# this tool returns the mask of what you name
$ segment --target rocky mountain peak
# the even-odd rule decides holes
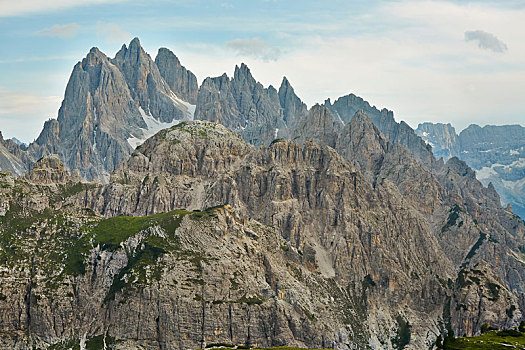
[[[161,75],[156,64],[140,45],[140,41],[135,37],[128,46],[124,45],[111,60],[96,47],[92,48],[83,60],[74,67],[67,85],[63,101],[56,120],[47,120],[41,133],[35,142],[29,146],[27,154],[29,165],[37,159],[50,154],[58,154],[68,169],[79,169],[83,178],[87,180],[97,179],[106,182],[109,178],[109,172],[113,171],[121,161],[131,153],[135,147],[163,128],[171,126],[182,120],[192,119],[194,108],[188,101],[192,94],[195,101],[197,86],[196,79],[191,72],[184,70],[174,55],[173,59],[183,74],[176,74],[171,82],[183,81],[177,93],[173,92],[169,85]]]
[[[234,77],[230,80],[225,74],[219,77],[206,79],[199,89],[198,102],[195,113],[195,119],[217,121],[242,135],[245,140],[255,145],[268,144],[273,140],[281,135],[286,128],[283,118],[278,94],[274,88],[266,88],[255,80],[246,64],[235,67]]]
[[[162,76],[156,64],[140,45],[140,41],[136,38],[131,41],[128,48],[123,47],[116,55],[112,61],[123,74],[133,100],[139,105],[146,114],[161,122],[168,123],[174,120],[187,120],[193,118],[193,114],[188,105],[173,92]]]
[[[470,178],[475,179],[475,171],[471,168],[463,161],[461,160],[457,157],[451,157],[446,163],[447,168],[451,169],[461,176],[467,176]]]
[[[354,127],[360,125],[362,125],[367,128],[372,128],[377,129],[372,122],[365,111],[361,109],[356,112],[349,124]]]
[[[156,57],[155,61],[160,73],[172,91],[178,96],[191,104],[197,104],[198,85],[196,76],[190,71],[185,68],[173,52],[166,48],[160,48]]]
[[[96,66],[100,64],[109,60],[107,56],[103,53],[96,47],[93,47],[82,61],[82,69],[86,69],[86,67],[91,66]]]
[[[143,59],[143,56],[147,55],[141,45],[139,40],[136,36],[130,43],[129,46],[123,45],[120,50],[116,53],[115,59],[128,59],[132,61],[138,62]]]
[[[365,111],[359,109],[349,122],[344,127],[337,141],[335,148],[344,158],[350,161],[368,178],[371,183],[375,183],[375,178],[388,147],[388,142],[382,133],[372,122]]]
[[[285,90],[291,87],[291,85],[289,81],[286,76],[283,76],[282,82],[281,83],[280,90],[283,89]]]
[[[435,124],[431,123],[420,123],[415,131],[417,135],[421,137],[426,143],[432,146],[432,150],[436,158],[443,157],[445,161],[454,156],[460,156],[459,141],[455,129],[450,123],[446,124],[438,123]]]
[[[301,144],[309,140],[310,140],[322,145],[327,145],[334,148],[339,134],[343,128],[343,123],[334,116],[328,108],[322,105],[316,104],[305,114],[297,121],[291,139]]]
[[[35,163],[32,170],[47,169],[55,171],[64,171],[65,167],[59,156],[55,154],[51,154],[53,155],[46,156],[42,158]]]
[[[241,63],[240,67],[236,65],[234,73],[234,79],[243,82],[245,81],[250,84],[256,84],[256,82],[249,68],[245,63]]]
[[[287,78],[284,76],[281,85],[278,91],[279,98],[281,107],[283,112],[283,116],[284,120],[289,128],[293,128],[299,119],[304,116],[307,112],[307,107],[296,94],[292,86]]]

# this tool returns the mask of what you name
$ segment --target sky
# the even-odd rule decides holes
[[[255,78],[264,85],[278,88],[285,75],[299,96],[309,106],[354,92],[377,107],[393,110],[397,121],[403,120],[413,127],[424,121],[451,123],[458,132],[472,123],[482,125],[525,124],[525,1],[510,0],[490,1],[454,1],[300,0],[136,0],[0,0],[0,130],[6,138],[15,137],[27,143],[37,138],[45,120],[56,117],[72,67],[95,46],[111,57],[134,37],[138,37],[146,51],[154,58],[159,47],[168,47],[200,81],[209,76],[233,75],[234,67],[242,62],[249,66]]]

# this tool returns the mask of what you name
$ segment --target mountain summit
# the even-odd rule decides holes
[[[112,60],[97,48],[92,48],[84,59],[75,66],[68,82],[63,101],[56,120],[50,120],[45,123],[44,128],[37,140],[29,146],[28,153],[33,161],[49,154],[58,154],[68,169],[78,169],[82,177],[87,180],[97,179],[107,183],[111,171],[141,143],[158,131],[184,120],[192,120],[195,107],[184,99],[188,95],[179,91],[179,95],[173,91],[162,76],[156,64],[142,48],[138,38],[134,38],[130,43],[128,48],[125,44]],[[177,70],[184,70],[189,78],[194,75],[179,64],[172,67],[164,67],[164,73],[168,75],[173,71],[170,83],[182,85],[187,84],[187,79],[180,75]]]

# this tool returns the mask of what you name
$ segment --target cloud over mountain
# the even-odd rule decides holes
[[[279,58],[281,54],[281,50],[278,48],[273,46],[266,41],[258,38],[248,39],[243,39],[239,38],[228,42],[227,46],[235,51],[240,56],[247,56],[256,58],[261,59],[265,61],[275,61]]]
[[[77,23],[71,23],[63,25],[56,24],[49,28],[44,29],[36,33],[37,35],[42,36],[58,37],[63,39],[67,39],[75,37],[80,27]]]

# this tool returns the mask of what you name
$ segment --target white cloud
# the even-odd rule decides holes
[[[121,44],[119,43],[127,42],[131,38],[131,34],[122,29],[118,24],[114,23],[102,22],[98,22],[96,26],[96,30],[97,36],[103,36],[107,42]]]
[[[478,41],[478,47],[482,49],[486,49],[490,50],[494,52],[502,53],[508,50],[507,45],[502,41],[492,34],[481,30],[474,31],[465,31],[465,41]]]
[[[37,35],[42,36],[58,37],[63,39],[67,39],[75,37],[80,27],[77,23],[71,23],[63,25],[56,24],[49,28],[44,29],[36,33]]]
[[[267,42],[258,38],[254,38],[252,39],[237,39],[227,42],[227,47],[235,51],[237,55],[241,56],[250,57],[261,59],[265,61],[276,61],[280,57],[281,53],[280,49],[271,45]]]
[[[38,13],[54,11],[58,10],[86,5],[95,5],[99,4],[120,2],[125,0],[47,0],[2,0],[0,3],[0,17],[12,17]]]

